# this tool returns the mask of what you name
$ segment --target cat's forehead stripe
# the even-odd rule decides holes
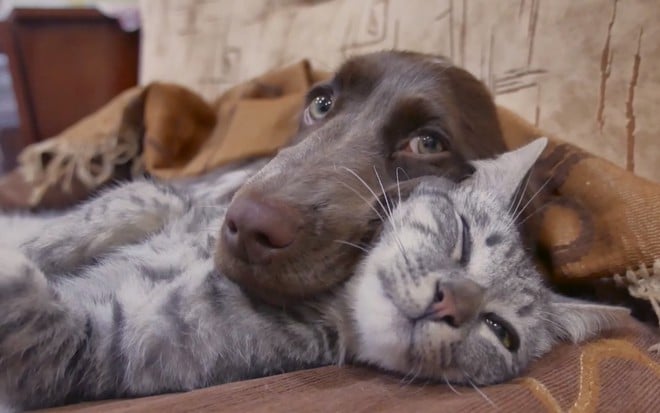
[[[527,304],[519,308],[518,308],[516,312],[519,317],[525,317],[531,314],[533,310],[534,306],[534,302]]]
[[[493,246],[502,242],[503,238],[502,234],[497,233],[493,233],[486,238],[485,242],[487,246]]]

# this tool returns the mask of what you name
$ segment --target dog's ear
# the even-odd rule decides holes
[[[464,69],[454,66],[443,69],[452,90],[455,114],[458,122],[455,127],[459,130],[453,131],[455,142],[463,151],[462,153],[469,159],[476,159],[488,157],[505,152],[507,148],[504,142],[495,104],[492,96],[484,84]]]

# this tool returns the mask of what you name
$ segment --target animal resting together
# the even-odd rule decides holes
[[[356,362],[422,378],[485,385],[513,378],[560,340],[581,341],[615,325],[629,313],[623,308],[592,304],[561,297],[545,286],[520,240],[511,205],[531,167],[546,145],[543,138],[506,154],[492,99],[482,84],[465,71],[437,57],[401,52],[383,52],[352,58],[342,66],[331,81],[315,86],[309,93],[299,131],[292,144],[269,161],[258,160],[203,185],[185,187],[144,180],[122,184],[63,214],[44,216],[0,216],[1,225],[9,230],[0,243],[0,407],[13,410],[52,406],[82,400],[145,395],[184,390],[321,365]]]

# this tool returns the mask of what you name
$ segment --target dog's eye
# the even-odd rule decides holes
[[[440,138],[432,134],[425,134],[413,137],[408,143],[408,150],[416,154],[433,154],[442,152],[447,149]]]
[[[307,111],[312,120],[315,121],[319,120],[325,117],[332,107],[333,103],[332,97],[328,95],[319,95],[312,100],[307,109]]]
[[[518,350],[520,342],[519,343],[519,338],[514,329],[505,321],[495,314],[491,313],[487,313],[483,317],[484,322],[495,335],[505,348],[511,352]]]

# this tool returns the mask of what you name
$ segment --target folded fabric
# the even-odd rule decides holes
[[[306,92],[312,84],[330,76],[326,73],[314,71],[306,60],[279,70],[273,70],[253,80],[230,89],[209,105],[199,96],[179,86],[154,82],[147,88],[144,106],[144,157],[146,169],[153,175],[162,178],[195,176],[231,162],[249,158],[274,154],[278,149],[287,144],[297,128],[300,112]]]
[[[140,161],[141,131],[125,129],[139,122],[124,117],[137,114],[134,108],[143,89],[133,88],[122,93],[96,112],[86,117],[65,130],[56,137],[31,145],[24,149],[19,156],[19,168],[0,178],[0,209],[11,210],[53,208],[66,208],[87,197],[92,191],[101,187],[112,180],[140,174],[142,170]]]
[[[272,154],[288,143],[295,131],[306,91],[315,82],[328,78],[330,74],[314,71],[306,60],[287,67],[272,71],[229,90],[210,104],[193,92],[175,84],[155,83],[125,92],[96,113],[84,119],[55,138],[29,147],[21,153],[19,170],[0,180],[0,208],[23,208],[78,201],[93,190],[116,178],[118,170],[123,170],[126,175],[135,176],[145,170],[152,175],[164,179],[195,176],[235,161]],[[549,146],[534,170],[529,186],[536,194],[531,203],[522,210],[520,220],[525,222],[527,233],[537,246],[538,257],[555,283],[574,285],[607,280],[628,288],[630,295],[650,301],[656,313],[660,311],[660,185],[637,176],[609,162],[585,152],[564,140],[551,137]],[[505,108],[499,108],[499,116],[507,145],[514,148],[545,134]],[[60,193],[70,193],[75,186],[78,190],[76,196],[62,197]],[[60,198],[58,203],[51,201],[56,194]]]
[[[443,383],[413,383],[414,373],[404,378],[361,367],[326,367],[216,386],[184,393],[162,395],[137,399],[88,403],[62,408],[55,411],[100,412],[149,412],[182,410],[201,412],[266,412],[273,413],[318,411],[327,412],[407,412],[432,413],[440,411],[455,412],[536,412],[559,413],[625,412],[646,413],[656,412],[660,390],[660,355],[646,353],[646,347],[655,340],[653,332],[636,322],[601,339],[578,345],[561,344],[534,364],[521,377],[505,383],[481,388],[477,391],[469,386],[448,386]]]
[[[660,319],[660,190],[660,185],[640,177],[608,161],[590,154],[560,139],[551,137],[547,148],[535,168],[529,184],[536,194],[526,213],[521,213],[521,220],[527,220],[525,229],[538,245],[540,258],[549,267],[553,281],[557,283],[578,283],[608,278],[622,286],[627,286],[631,296],[649,301]],[[500,106],[498,114],[508,148],[515,148],[545,134],[510,111]]]

